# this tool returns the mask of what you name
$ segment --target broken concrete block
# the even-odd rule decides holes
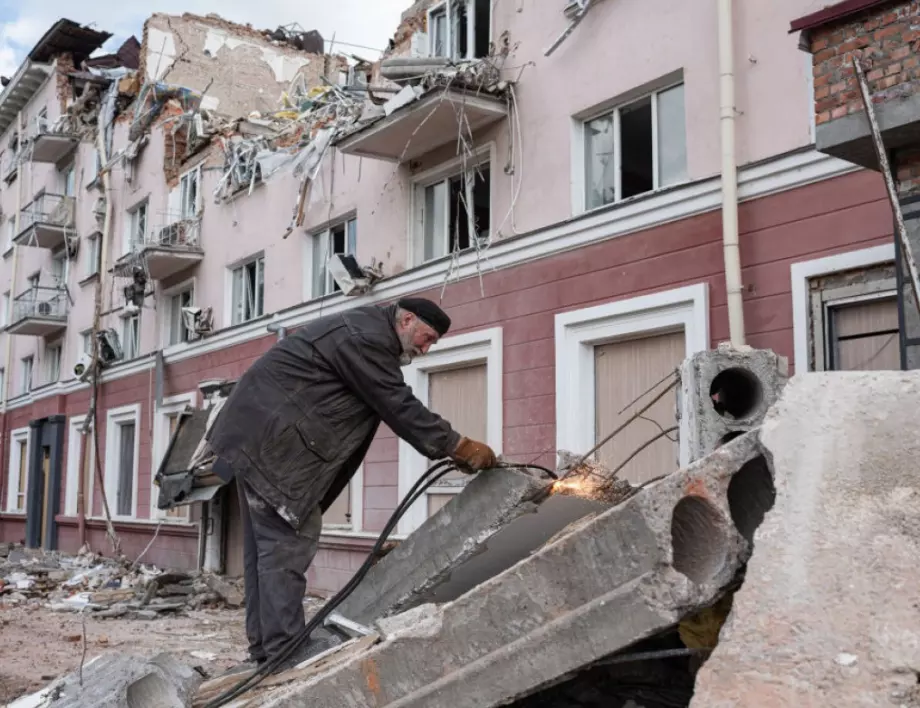
[[[754,433],[735,440],[699,462],[648,487],[616,507],[579,522],[528,557],[445,605],[424,605],[404,614],[387,618],[381,623],[388,633],[385,641],[344,665],[265,700],[261,705],[281,707],[308,704],[314,708],[414,707],[491,708],[531,694],[625,648],[677,625],[683,618],[713,604],[749,557],[748,537],[765,514],[773,484],[768,464]]]
[[[683,361],[680,371],[681,384],[679,411],[688,432],[682,447],[686,446],[687,459],[691,462],[701,459],[721,445],[759,426],[770,407],[777,401],[788,378],[788,361],[769,350],[759,350],[748,347],[737,349],[722,344],[718,349],[699,352]]]
[[[802,374],[793,378],[763,424],[761,440],[773,460],[777,492],[776,504],[754,537],[755,550],[717,648],[698,676],[693,708],[743,708],[747,706],[856,707],[919,705],[917,672],[920,668],[920,615],[917,611],[916,559],[920,553],[920,429],[914,420],[920,403],[920,372]]]
[[[203,679],[199,673],[171,655],[163,653],[150,659],[120,652],[113,652],[90,659],[83,668],[82,687],[79,670],[59,679],[38,693],[26,696],[11,704],[10,708],[80,708],[86,706],[97,708],[186,708]]]
[[[414,533],[375,565],[356,589],[337,610],[342,616],[368,626],[377,618],[420,604],[427,593],[446,579],[452,570],[480,552],[497,532],[511,521],[536,509],[535,500],[545,493],[549,482],[538,475],[516,470],[504,469],[483,472],[472,479],[464,491],[430,518]]]
[[[243,595],[235,585],[218,576],[209,574],[205,577],[205,581],[209,589],[215,593],[231,607],[241,607],[244,602]]]

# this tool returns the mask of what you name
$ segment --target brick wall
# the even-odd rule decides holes
[[[816,121],[819,125],[864,109],[852,61],[854,56],[861,58],[875,103],[880,103],[918,92],[920,84],[920,0],[895,2],[845,21],[810,31],[810,44],[813,60]]]

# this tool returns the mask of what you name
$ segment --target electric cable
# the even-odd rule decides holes
[[[427,489],[456,468],[450,460],[444,460],[431,465],[413,486],[391,516],[364,562],[344,587],[323,605],[299,634],[292,638],[275,658],[265,663],[253,674],[207,703],[203,708],[217,708],[249,691],[270,675],[293,655],[297,650],[325,620],[354,590],[363,579],[377,560],[383,545],[402,517]],[[531,465],[527,465],[547,472],[555,478],[555,473]]]

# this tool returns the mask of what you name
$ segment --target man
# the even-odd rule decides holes
[[[450,329],[450,319],[434,302],[414,297],[389,306],[366,306],[318,319],[277,343],[242,376],[225,404],[207,438],[222,467],[232,469],[238,483],[243,518],[246,625],[251,660],[259,664],[274,657],[305,625],[302,603],[306,587],[305,574],[316,553],[322,526],[322,515],[344,489],[365,456],[381,421],[428,459],[451,458],[474,472],[497,465],[495,455],[488,445],[462,437],[444,419],[427,409],[405,382],[399,367],[422,355]],[[283,664],[282,671],[316,652],[308,647]]]

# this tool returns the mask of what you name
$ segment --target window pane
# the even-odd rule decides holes
[[[119,462],[117,500],[117,515],[122,516],[131,516],[133,509],[134,456],[135,423],[127,423],[119,426],[120,437],[119,446]]]
[[[255,317],[261,317],[264,312],[264,258],[260,258],[257,262],[256,267],[256,296]]]
[[[232,274],[232,324],[238,324],[244,321],[245,305],[244,276],[244,268],[241,267],[234,270]]]
[[[356,255],[357,226],[357,219],[352,219],[347,222],[347,249],[346,253],[350,255]]]
[[[621,163],[621,194],[624,199],[654,190],[652,111],[651,96],[620,109]]]
[[[445,232],[447,205],[447,185],[445,181],[425,188],[424,227],[424,249],[423,256],[425,261],[442,257],[447,254],[447,244],[448,238]]]
[[[447,19],[446,15],[443,11],[431,15],[432,26],[430,29],[432,40],[433,55],[439,57],[447,57]]]
[[[326,294],[326,270],[327,248],[328,236],[326,232],[313,236],[313,272],[312,289],[313,297],[319,297]]]
[[[663,187],[683,181],[687,178],[686,138],[685,121],[684,86],[680,85],[660,93],[658,97],[658,134],[659,184]]]
[[[614,116],[611,114],[585,123],[586,208],[591,209],[615,202],[615,149]]]

